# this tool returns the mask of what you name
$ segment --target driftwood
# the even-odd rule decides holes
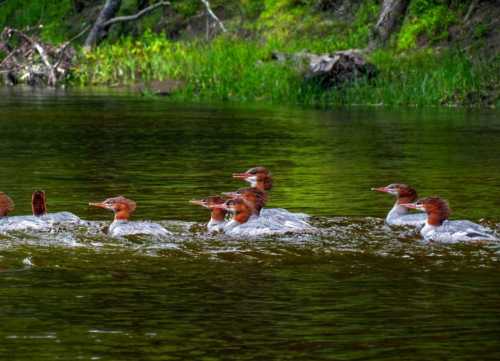
[[[41,42],[37,37],[27,35],[26,33],[16,29],[6,27],[0,35],[0,50],[7,54],[0,64],[0,73],[2,73],[6,83],[12,85],[22,82],[32,85],[42,85],[55,86],[67,76],[76,52],[69,44],[74,40],[83,35],[86,29],[72,39],[58,46]]]
[[[296,53],[291,55],[280,53],[273,53],[273,59],[283,62],[289,62],[300,71],[306,81],[310,81],[318,84],[325,88],[344,85],[361,78],[373,78],[377,73],[376,67],[372,64],[366,61],[361,52],[354,50],[346,50],[344,51],[338,51],[331,54],[326,54],[320,55],[304,52]]]

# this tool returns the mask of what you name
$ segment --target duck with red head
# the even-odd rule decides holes
[[[2,192],[0,192],[0,218],[7,217],[8,213],[13,211],[15,206],[14,203],[10,197],[6,194]]]
[[[261,166],[257,166],[249,169],[245,172],[241,173],[233,173],[233,178],[238,179],[244,180],[250,184],[252,188],[256,188],[262,191],[266,192],[272,189],[273,183],[271,174],[267,168]]]
[[[38,217],[49,223],[50,227],[56,224],[79,224],[82,222],[80,218],[74,214],[66,211],[53,213],[48,213],[46,197],[46,192],[39,190],[32,193],[32,213],[34,217]]]
[[[26,231],[31,230],[42,231],[46,231],[50,229],[50,225],[46,221],[34,216],[8,216],[8,214],[14,210],[14,203],[11,198],[4,193],[0,192],[0,233],[3,233],[15,231]]]
[[[260,213],[267,200],[267,193],[257,188],[243,188],[233,192],[225,192],[221,194],[230,199],[241,199],[246,202],[249,207],[251,208],[252,214],[256,215],[260,215]]]
[[[231,219],[224,227],[224,233],[232,236],[241,237],[254,237],[298,232],[310,231],[314,229],[305,221],[297,222],[279,223],[272,219],[252,214],[252,207],[242,198],[228,199],[225,203],[215,206],[228,211],[231,215]]]
[[[225,199],[221,197],[217,196],[211,196],[204,199],[198,200],[191,200],[190,203],[204,207],[210,210],[211,214],[211,218],[207,225],[207,229],[211,232],[222,231],[227,221],[225,220],[227,212],[226,210],[219,206],[225,203]]]
[[[417,200],[418,196],[415,189],[405,184],[395,183],[384,187],[372,188],[373,191],[385,193],[392,195],[396,197],[396,202],[387,215],[385,220],[388,225],[403,226],[424,226],[427,217],[424,214],[416,213],[409,213],[408,208],[404,207],[403,204],[411,203]]]
[[[446,201],[438,197],[428,197],[412,203],[401,204],[406,208],[419,210],[426,213],[426,221],[424,226],[420,232],[422,236],[425,240],[449,243],[476,241],[494,241],[499,239],[493,233],[493,231],[480,225],[466,220],[448,221],[451,211]]]
[[[132,200],[126,198],[122,196],[118,196],[116,197],[110,198],[98,203],[89,203],[90,206],[106,209],[114,212],[114,219],[110,226],[109,225],[108,234],[112,237],[123,237],[133,235],[147,235],[157,237],[166,237],[172,234],[159,224],[148,222],[141,222],[129,221],[130,216],[136,210],[136,203]]]
[[[310,217],[306,214],[302,213],[294,213],[282,208],[264,208],[268,198],[267,192],[272,189],[273,181],[270,171],[266,168],[261,166],[257,166],[249,169],[245,172],[241,173],[234,173],[233,178],[244,180],[250,183],[251,188],[247,188],[245,192],[230,192],[231,198],[235,197],[244,199],[253,206],[254,214],[256,214],[281,224],[290,223],[302,224]],[[259,192],[258,202],[250,200],[253,195],[249,193],[249,189],[253,189],[255,193]]]

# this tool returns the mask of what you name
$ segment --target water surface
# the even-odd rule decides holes
[[[0,359],[17,360],[187,360],[443,360],[496,360],[500,358],[500,249],[498,244],[448,245],[422,243],[414,230],[387,228],[382,219],[394,201],[390,197],[368,191],[372,187],[398,181],[414,185],[421,195],[441,195],[450,201],[455,217],[480,221],[500,231],[500,120],[498,111],[356,109],[327,111],[251,106],[182,104],[113,94],[16,92],[2,90],[0,101],[0,188],[16,201],[16,214],[29,214],[31,191],[42,188],[47,192],[50,211],[68,210],[97,223],[93,229],[59,229],[53,232],[0,234]],[[252,240],[206,235],[202,225],[208,213],[189,204],[188,200],[244,186],[229,175],[257,164],[268,166],[276,179],[269,206],[310,213],[318,231],[311,234],[291,235]],[[139,206],[133,218],[156,220],[176,233],[170,240],[142,239],[112,240],[101,231],[113,216],[103,210],[89,209],[87,203],[120,194],[135,199]]]

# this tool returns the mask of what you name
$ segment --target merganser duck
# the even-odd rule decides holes
[[[133,235],[148,235],[158,237],[166,237],[173,234],[160,225],[152,222],[141,222],[129,221],[130,215],[136,210],[136,203],[133,201],[122,196],[116,196],[118,197],[109,198],[99,203],[89,203],[89,205],[113,211],[115,216],[113,221],[109,227],[108,234],[112,237],[123,237]]]
[[[207,225],[208,231],[212,232],[223,231],[226,223],[225,216],[226,218],[227,211],[222,208],[216,206],[224,204],[226,200],[224,198],[216,196],[211,196],[204,199],[198,200],[191,200],[190,203],[204,207],[211,211],[211,216],[210,220]]]
[[[313,230],[313,228],[306,222],[302,220],[295,222],[287,221],[289,222],[281,223],[277,222],[270,218],[259,216],[252,214],[252,209],[242,198],[237,198],[235,199],[231,199],[222,204],[214,205],[229,212],[233,215],[231,219],[224,227],[224,232],[229,235],[236,236],[244,236],[251,237],[267,235],[280,234]]]
[[[32,210],[33,216],[39,217],[50,224],[81,224],[81,219],[73,213],[64,211],[65,212],[48,213],[46,202],[46,195],[44,191],[36,191],[32,193]]]
[[[269,209],[264,207],[268,199],[267,192],[271,190],[273,186],[273,181],[271,173],[268,169],[262,166],[257,166],[247,170],[246,172],[240,173],[233,173],[233,178],[243,180],[249,183],[253,189],[260,191],[265,195],[260,208],[259,215],[265,217],[274,217],[276,221],[278,218],[282,221],[302,222],[310,217],[307,214],[301,213],[294,213],[282,208],[275,208]]]
[[[473,241],[492,241],[499,240],[494,235],[492,230],[475,223],[465,220],[451,221],[447,220],[451,212],[447,202],[441,198],[435,197],[429,197],[413,203],[401,204],[405,207],[422,211],[426,213],[426,221],[425,225],[420,232],[423,238],[427,240],[450,243]]]
[[[50,229],[49,224],[40,218],[35,215],[31,216],[11,216],[7,217],[8,213],[14,211],[15,205],[11,198],[4,193],[0,192],[0,232],[24,231],[29,230],[40,230],[45,231]]]
[[[405,226],[423,226],[426,221],[426,215],[419,213],[409,213],[408,208],[402,205],[404,204],[411,203],[417,200],[418,196],[415,189],[405,184],[394,183],[384,187],[372,188],[373,191],[391,194],[391,195],[396,196],[396,202],[387,215],[385,221],[388,225]]]
[[[252,214],[259,215],[261,211],[267,200],[267,193],[257,188],[243,188],[233,192],[225,192],[221,194],[230,199],[235,199],[240,198],[244,200],[252,210]]]
[[[252,188],[256,188],[262,191],[267,191],[271,190],[273,185],[272,178],[271,174],[267,168],[261,166],[257,166],[249,169],[245,172],[241,173],[233,173],[233,178],[238,179],[244,180],[250,184]]]

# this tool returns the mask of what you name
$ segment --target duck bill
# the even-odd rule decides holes
[[[405,204],[400,204],[400,205],[410,209],[414,209],[419,210],[421,209],[415,204],[411,203],[403,203]]]
[[[253,175],[249,174],[250,173],[233,173],[232,176],[233,178],[238,179],[245,180]]]
[[[202,206],[203,207],[207,207],[207,203],[205,201],[201,200],[191,200],[188,202],[194,205]]]
[[[389,193],[389,189],[386,187],[380,187],[376,188],[371,188],[372,192],[373,191],[384,193]]]
[[[89,204],[88,205],[92,207],[102,208],[104,209],[108,209],[108,207],[103,203],[97,203],[89,202]]]

